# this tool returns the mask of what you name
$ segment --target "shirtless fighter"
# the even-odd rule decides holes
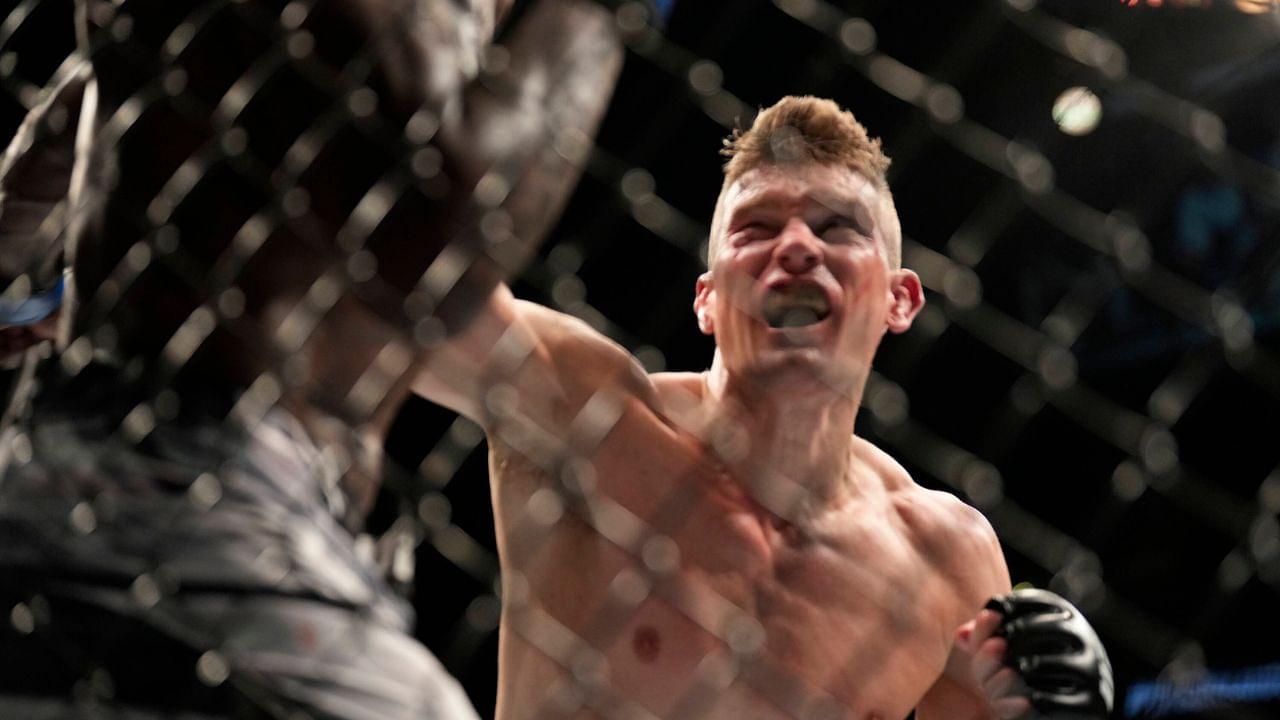
[[[761,113],[750,129],[727,142],[728,165],[711,227],[708,270],[697,282],[694,306],[700,330],[716,339],[717,351],[708,372],[646,374],[628,353],[577,320],[520,300],[499,285],[477,321],[433,355],[415,387],[422,395],[478,421],[487,430],[504,595],[500,641],[498,719],[550,717],[853,718],[944,720],[1029,717],[1103,717],[1111,701],[1110,670],[1095,633],[1063,599],[1040,591],[988,601],[1011,592],[1009,575],[995,534],[980,513],[949,495],[920,488],[894,460],[852,432],[874,353],[885,332],[904,333],[924,303],[919,277],[900,266],[900,227],[884,175],[888,160],[854,117],[827,100],[788,97]]]
[[[380,474],[382,434],[407,394],[424,352],[466,323],[470,311],[545,233],[568,197],[620,69],[622,50],[612,9],[588,0],[532,0],[504,24],[512,0],[77,0],[79,56],[25,126],[0,166],[0,270],[12,291],[0,299],[5,355],[50,338],[51,308],[62,300],[58,357],[40,368],[35,399],[6,409],[0,476],[0,717],[261,718],[452,720],[476,717],[460,687],[410,634],[411,615],[359,538]],[[75,281],[55,285],[64,258]]]

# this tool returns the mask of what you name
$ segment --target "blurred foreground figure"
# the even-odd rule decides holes
[[[1111,706],[1111,671],[1096,635],[1073,607],[1050,592],[1010,593],[1010,578],[996,537],[983,515],[950,495],[921,488],[895,460],[854,434],[854,423],[876,350],[886,332],[904,333],[924,304],[919,277],[901,266],[901,231],[884,173],[889,161],[852,115],[826,100],[788,97],[761,113],[749,130],[730,138],[723,186],[711,226],[708,270],[696,283],[694,307],[700,329],[716,340],[717,351],[708,372],[647,374],[631,355],[581,322],[514,297],[505,286],[496,287],[480,317],[430,358],[417,391],[482,423],[488,434],[498,541],[504,572],[498,717],[835,718],[945,720],[1003,717],[1101,718]]]
[[[0,487],[0,596],[7,620],[0,641],[0,717],[196,717],[463,718],[475,715],[456,683],[407,632],[412,619],[356,536],[376,490],[383,434],[425,356],[463,327],[499,280],[520,266],[560,212],[621,66],[621,51],[610,10],[586,0],[539,0],[503,28],[506,0],[357,0],[277,1],[85,0],[77,5],[80,53],[89,65],[70,72],[7,156],[0,224],[5,233],[5,282],[38,292],[65,261],[75,278],[65,289],[56,359],[38,373],[35,401],[12,403]],[[15,347],[49,335],[43,330],[14,338]],[[489,49],[499,27],[504,48]]]

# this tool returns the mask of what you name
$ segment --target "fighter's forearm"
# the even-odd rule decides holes
[[[622,61],[622,44],[611,10],[593,0],[535,0],[515,21],[499,47],[468,35],[485,24],[452,3],[386,0],[348,3],[378,39],[380,71],[390,96],[386,104],[397,124],[411,116],[440,124],[429,141],[438,156],[448,196],[427,202],[423,212],[406,211],[383,226],[399,247],[400,262],[379,262],[387,281],[404,292],[423,287],[418,278],[433,260],[437,267],[425,275],[427,291],[436,295],[433,312],[453,333],[460,329],[497,283],[522,267],[557,219],[580,175],[581,163],[608,104]],[[439,260],[430,255],[441,237],[452,243]],[[423,124],[410,119],[405,126],[411,141],[423,130]],[[401,8],[408,17],[387,19],[384,5]],[[426,257],[416,256],[426,237]]]
[[[571,148],[583,145],[602,117],[621,61],[621,45],[609,10],[588,0],[537,0],[517,21],[504,50],[488,50],[484,14],[477,7],[448,0],[333,0],[316,4],[290,21],[290,38],[276,37],[280,24],[269,22],[275,3],[235,4],[221,10],[220,23],[205,23],[177,56],[155,43],[172,35],[191,8],[165,0],[137,0],[124,7],[134,12],[134,34],[122,40],[103,31],[92,34],[94,64],[102,87],[103,117],[126,118],[115,110],[132,100],[144,115],[102,144],[94,168],[119,168],[117,181],[100,187],[102,222],[84,224],[90,237],[76,257],[80,288],[89,298],[144,228],[126,226],[132,218],[158,222],[148,211],[172,171],[198,151],[216,156],[216,139],[230,122],[250,140],[250,162],[228,162],[240,176],[262,179],[254,163],[268,162],[270,182],[294,184],[301,194],[280,186],[274,195],[307,198],[305,215],[290,215],[291,261],[237,281],[248,298],[276,298],[287,288],[306,287],[353,252],[368,252],[360,261],[377,275],[361,282],[360,299],[373,313],[405,330],[419,328],[429,312],[455,333],[483,299],[531,253],[563,206],[578,175]],[[201,180],[196,192],[176,196],[183,217],[221,217],[243,212],[230,201],[253,205],[256,187],[232,173]],[[196,258],[218,257],[227,240],[202,231],[183,234],[184,251]],[[177,100],[140,103],[162,78],[182,77],[186,85]],[[112,320],[122,334],[151,332],[154,322],[130,322],[128,303],[116,303]],[[176,130],[161,136],[134,129],[148,122]],[[282,66],[274,58],[287,41],[294,42]],[[238,77],[244,97],[226,89]],[[425,302],[405,302],[414,292],[425,295]],[[192,288],[192,298],[218,289]],[[491,72],[478,72],[486,55]],[[283,161],[273,153],[289,148]]]
[[[556,188],[570,187],[577,176],[573,163],[566,165],[562,153],[572,140],[590,140],[607,105],[622,59],[621,42],[610,10],[591,0],[538,0],[522,15],[499,46],[490,46],[488,69],[466,87],[460,108],[445,110],[441,137],[449,150],[457,154],[463,182],[474,182],[493,168],[509,171],[519,164],[536,168],[554,159],[556,170],[569,170],[569,177],[552,176],[528,177],[532,181],[551,180]]]
[[[471,291],[456,293],[437,311],[451,327],[456,326],[498,280],[522,267],[555,223],[579,178],[586,153],[610,99],[622,59],[622,48],[611,12],[591,0],[542,0],[527,10],[500,50],[490,53],[501,72],[481,75],[463,92],[461,108],[447,110],[441,133],[441,145],[454,160],[456,179],[482,207],[493,204],[500,211],[487,217],[470,217],[459,233],[481,233],[466,246],[483,250],[471,258],[471,265],[458,286]]]

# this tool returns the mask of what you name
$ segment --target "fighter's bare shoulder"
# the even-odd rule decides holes
[[[919,549],[944,572],[950,574],[965,594],[984,599],[993,594],[1007,591],[1009,583],[1007,569],[997,536],[989,521],[981,512],[950,493],[926,488],[915,482],[905,468],[885,452],[868,441],[858,438],[855,443],[855,451],[862,460],[878,470],[884,482],[890,505],[903,528]]]
[[[522,320],[528,325],[537,341],[534,352],[543,355],[543,361],[556,368],[556,379],[563,385],[578,392],[569,391],[571,396],[593,393],[602,388],[633,396],[646,403],[656,402],[656,391],[650,377],[636,358],[622,346],[606,336],[581,319],[532,302],[517,300],[515,304]],[[574,397],[578,402],[586,398]]]
[[[568,422],[593,398],[604,396],[651,403],[656,392],[643,369],[631,353],[580,319],[531,302],[516,299],[507,287],[499,285],[465,328],[431,351],[412,386],[419,395],[469,417],[489,429],[496,418],[494,407],[502,397],[502,405],[516,407],[530,419],[547,428]]]

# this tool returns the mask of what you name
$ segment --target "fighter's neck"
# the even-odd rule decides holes
[[[762,505],[780,516],[795,519],[797,515],[811,514],[846,501],[860,493],[859,483],[850,470],[855,440],[853,432],[863,384],[844,392],[817,382],[804,382],[782,378],[775,382],[744,382],[717,365],[704,375],[704,395],[713,449],[731,472]]]

